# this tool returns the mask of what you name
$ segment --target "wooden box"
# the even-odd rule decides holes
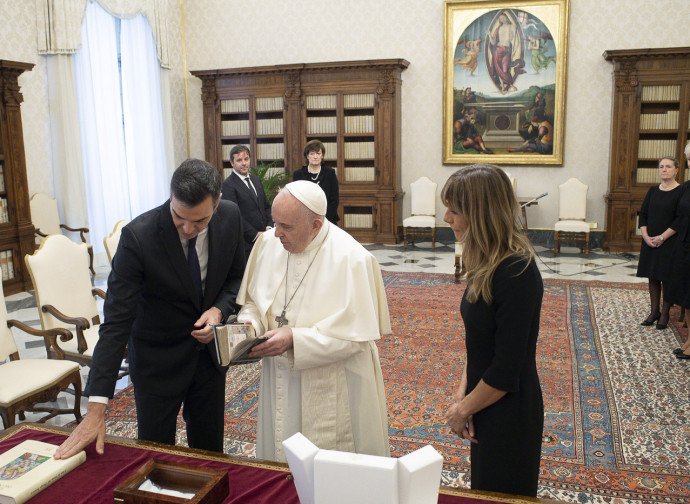
[[[151,459],[141,467],[114,490],[114,504],[150,504],[154,503],[185,504],[219,504],[229,495],[229,485],[227,471],[194,465]],[[167,489],[196,494],[190,499],[139,490],[140,485],[148,478],[156,485]]]

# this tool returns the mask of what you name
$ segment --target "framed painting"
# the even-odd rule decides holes
[[[444,5],[444,70],[443,163],[455,164],[485,162],[495,164],[524,165],[562,165],[565,130],[565,109],[569,8],[569,0],[477,0],[473,1],[447,1]]]

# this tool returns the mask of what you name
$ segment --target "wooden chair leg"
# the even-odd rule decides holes
[[[585,257],[589,257],[589,233],[585,233],[585,242],[584,246],[585,250]]]
[[[435,249],[435,227],[431,229],[432,241],[432,251],[436,250]]]
[[[93,264],[94,262],[94,256],[93,249],[92,247],[88,247],[89,261],[89,268],[94,278],[96,274],[94,268]]]
[[[555,231],[554,234],[554,256],[557,256],[559,252],[560,246],[560,236],[559,231]]]
[[[3,424],[5,429],[6,429],[13,426],[15,422],[14,421],[14,415],[9,414],[7,409],[3,408],[1,409],[0,410],[0,418],[2,418]]]
[[[404,250],[407,250],[407,241],[408,231],[406,227],[404,227],[403,230],[403,236]]]
[[[454,266],[454,282],[456,283],[460,283],[461,272],[460,263],[460,257],[459,255],[455,255]]]

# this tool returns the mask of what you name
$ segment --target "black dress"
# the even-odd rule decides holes
[[[296,170],[293,174],[293,180],[307,180],[318,184],[322,189],[326,195],[327,201],[327,209],[326,218],[332,223],[336,224],[340,219],[338,215],[339,195],[339,188],[336,173],[334,169],[321,165],[321,169],[319,173],[316,177],[308,171],[308,166],[303,166],[300,170]]]
[[[649,237],[658,236],[670,227],[675,230],[678,225],[677,212],[678,203],[683,193],[682,185],[668,191],[663,191],[657,186],[653,186],[648,191],[643,202],[639,215],[639,227],[646,226]],[[637,272],[637,276],[666,282],[671,276],[671,266],[676,236],[668,238],[659,248],[651,248],[642,240]]]
[[[676,230],[677,236],[671,270],[673,273],[670,280],[665,287],[665,296],[671,303],[676,304],[686,309],[690,309],[690,180],[683,185],[683,194],[678,204],[678,210],[679,220]]]
[[[481,379],[490,386],[508,393],[498,401],[473,415],[477,443],[471,443],[471,488],[519,495],[536,496],[539,472],[544,416],[542,396],[536,365],[536,349],[543,292],[542,278],[534,260],[525,268],[525,260],[511,256],[499,265],[492,280],[493,304],[487,305],[482,299],[472,304],[463,296],[461,311],[466,330],[468,395]]]

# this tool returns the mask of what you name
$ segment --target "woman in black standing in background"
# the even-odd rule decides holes
[[[293,173],[293,180],[307,180],[315,183],[319,185],[326,195],[327,201],[327,208],[326,217],[331,223],[336,224],[340,219],[338,215],[339,195],[339,189],[338,182],[335,170],[322,164],[323,159],[325,155],[325,147],[321,141],[315,139],[307,142],[303,150],[307,165]]]
[[[651,308],[649,316],[640,324],[649,327],[657,320],[656,329],[666,329],[668,322],[671,303],[664,291],[663,304],[660,310],[662,285],[665,291],[672,272],[672,258],[674,250],[676,228],[679,222],[676,214],[678,203],[682,194],[682,188],[676,180],[678,169],[678,160],[667,157],[660,159],[658,168],[661,184],[653,186],[648,190],[639,213],[639,225],[642,235],[642,240],[637,272],[637,277],[648,277]]]
[[[690,320],[690,180],[683,184],[683,194],[680,199],[677,210],[679,221],[677,228],[677,238],[671,270],[673,274],[668,284],[668,292],[664,293],[671,303],[680,305],[681,310],[685,310],[685,317],[686,325]],[[678,359],[690,359],[690,337],[688,337],[682,346],[673,351]],[[688,170],[690,170],[690,143],[688,143],[684,153],[686,157]]]
[[[451,226],[457,240],[462,243],[467,285],[460,307],[465,328],[467,355],[465,368],[452,406],[445,415],[453,432],[471,442],[471,488],[475,489],[536,497],[538,483],[544,416],[542,396],[536,364],[536,349],[543,292],[542,278],[534,260],[535,254],[527,237],[518,223],[518,204],[510,181],[503,171],[494,166],[474,165],[457,171],[449,178],[442,191],[441,198],[447,209],[443,219]]]

